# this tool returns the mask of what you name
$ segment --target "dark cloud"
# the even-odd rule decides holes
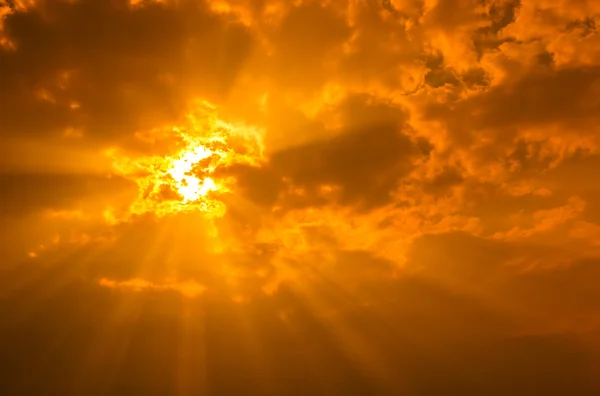
[[[502,265],[510,256],[509,248],[501,244],[476,237],[466,233],[452,233],[437,235],[424,235],[414,242],[408,255],[409,265],[413,265],[418,268],[423,268],[433,276],[442,278],[449,283],[460,282],[475,285],[481,285],[497,275]],[[451,252],[453,260],[449,261],[446,256]]]
[[[276,203],[280,193],[285,186],[282,177],[281,172],[277,169],[273,168],[255,167],[244,165],[236,165],[227,169],[226,173],[235,175],[239,189],[237,193],[241,194],[249,200],[258,204],[270,207]]]
[[[511,242],[475,237],[465,233],[451,233],[453,234],[426,235],[416,240],[412,245],[408,257],[407,268],[444,287],[476,296],[501,310],[508,310],[527,327],[564,325],[567,317],[574,321],[585,320],[595,321],[597,306],[595,302],[600,296],[595,284],[600,266],[596,256],[591,256],[571,261],[568,265],[557,269],[553,259],[562,254],[561,247],[540,245],[535,242]],[[517,262],[532,262],[532,268],[524,269]],[[579,249],[574,245],[573,250]],[[574,251],[570,256],[575,257]]]
[[[87,1],[69,2],[49,0],[42,2],[30,12],[16,12],[5,18],[4,29],[18,50],[0,50],[2,72],[0,79],[0,101],[3,105],[0,127],[3,135],[36,136],[43,134],[57,135],[69,127],[81,128],[85,135],[111,141],[145,128],[178,119],[192,95],[217,100],[229,91],[244,60],[249,54],[253,41],[249,33],[242,25],[230,22],[211,14],[204,2],[147,2],[142,6],[130,7],[127,1]],[[72,103],[77,103],[77,109],[69,108]]]
[[[427,182],[423,189],[426,193],[438,194],[442,194],[446,192],[453,187],[461,184],[464,180],[461,174],[460,170],[456,169],[457,168],[446,167],[429,182]]]
[[[416,151],[410,139],[396,128],[388,125],[375,125],[368,129],[349,132],[325,142],[318,142],[299,148],[291,149],[277,154],[273,159],[273,165],[292,180],[293,185],[306,188],[310,198],[317,193],[321,185],[341,186],[342,190],[341,203],[357,203],[370,207],[387,203],[390,199],[389,195],[396,185],[399,178],[407,174],[411,168],[411,160]]]
[[[480,128],[501,127],[512,124],[524,126],[533,124],[537,125],[555,122],[563,122],[569,125],[584,123],[592,125],[596,117],[599,104],[595,87],[600,79],[600,69],[595,68],[571,70],[567,69],[554,72],[531,75],[517,83],[516,86],[493,90],[483,97],[478,98],[476,104],[485,111],[477,116],[475,125]]]
[[[600,295],[592,280],[598,278],[600,271],[600,261],[595,258],[576,261],[568,268],[546,271],[533,272],[514,279],[500,286],[499,294],[508,295],[516,302],[521,301],[532,307],[538,315],[553,318],[569,318],[575,322],[580,321],[593,321],[597,307],[596,302]]]
[[[533,73],[513,84],[502,85],[491,89],[468,100],[462,101],[456,106],[450,107],[444,104],[432,104],[426,108],[426,117],[442,121],[448,125],[450,136],[460,146],[469,146],[479,143],[483,136],[493,139],[494,143],[504,146],[515,140],[519,133],[526,132],[527,128],[544,126],[551,128],[557,125],[561,128],[559,133],[578,135],[586,135],[595,133],[596,118],[598,102],[594,87],[600,76],[594,68]]]
[[[350,96],[330,112],[340,118],[342,126],[333,136],[276,152],[271,157],[268,167],[263,169],[244,167],[228,170],[236,175],[240,184],[248,197],[256,202],[274,204],[279,194],[288,195],[284,188],[303,189],[300,195],[285,196],[281,204],[285,207],[295,207],[318,206],[331,202],[331,198],[323,196],[322,187],[340,188],[339,203],[353,205],[367,209],[389,203],[391,199],[390,195],[401,179],[413,169],[414,163],[422,154],[418,144],[403,130],[406,113],[394,106],[375,102],[366,95]]]
[[[129,191],[132,195],[136,194],[136,186],[121,178],[111,178],[95,175],[52,174],[34,173],[2,173],[0,177],[0,199],[2,203],[2,209],[0,209],[0,216],[20,216],[44,210],[71,210],[75,204],[92,196],[97,200],[116,192]]]
[[[92,286],[80,281],[72,281],[40,300],[44,304],[34,305],[32,295],[3,299],[0,309],[5,320],[2,326],[2,386],[16,396],[42,391],[48,394],[118,395],[131,393],[158,394],[182,387],[192,392],[214,395],[233,394],[242,390],[251,395],[290,394],[379,394],[436,395],[443,391],[467,395],[490,394],[541,395],[574,391],[583,396],[592,395],[598,390],[597,374],[598,350],[590,349],[572,333],[503,337],[489,334],[485,312],[465,300],[415,279],[390,283],[396,293],[378,292],[393,297],[393,303],[350,310],[356,297],[333,293],[329,286],[319,292],[323,307],[339,310],[335,317],[321,316],[304,296],[289,288],[283,288],[271,298],[263,298],[241,306],[219,298],[191,301],[182,300],[174,294],[124,294]],[[389,372],[372,371],[382,361]],[[26,316],[18,316],[27,306],[36,308]]]
[[[336,15],[332,9],[323,7],[316,2],[307,2],[303,5],[291,9],[281,22],[273,36],[275,48],[275,59],[273,66],[275,72],[272,76],[281,84],[289,90],[304,90],[321,86],[328,80],[328,72],[327,61],[331,58],[333,51],[338,50],[351,33],[341,15]],[[312,26],[308,30],[307,26]]]
[[[497,49],[502,43],[507,41],[510,39],[498,37],[498,33],[504,28],[513,22],[519,9],[521,2],[518,0],[514,1],[509,1],[491,2],[489,14],[490,20],[490,24],[479,28],[476,35],[474,35],[473,42],[477,51],[480,56],[486,51],[493,49]]]
[[[575,155],[567,160],[559,166],[545,173],[545,177],[549,185],[558,190],[577,194],[581,196],[586,200],[587,204],[585,209],[586,217],[596,223],[600,223],[600,189],[594,181],[600,174],[600,156],[596,155]]]
[[[417,2],[407,2],[400,11],[403,15],[399,18],[389,18],[378,2],[363,2],[354,5],[348,16],[350,23],[359,28],[354,28],[352,38],[347,41],[345,50],[339,61],[339,72],[343,79],[348,81],[352,85],[381,86],[392,91],[404,93],[414,91],[420,84],[426,72],[423,61],[426,56],[426,50],[421,46],[422,38],[419,33],[409,32],[408,24],[417,24],[422,15],[422,5]]]

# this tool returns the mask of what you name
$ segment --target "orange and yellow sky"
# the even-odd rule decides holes
[[[600,1],[587,0],[0,0],[0,367],[0,395],[176,395],[340,395],[471,396],[600,395],[600,21]]]

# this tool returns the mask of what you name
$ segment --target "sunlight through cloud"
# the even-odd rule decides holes
[[[166,137],[177,142],[180,148],[173,153],[165,156],[156,155],[139,157],[134,157],[114,147],[104,153],[110,157],[117,174],[135,181],[140,188],[140,195],[131,207],[131,214],[139,214],[151,212],[159,216],[190,211],[202,211],[209,217],[222,217],[226,209],[220,198],[223,194],[229,193],[235,184],[234,177],[222,177],[217,174],[217,170],[237,164],[258,165],[264,160],[261,131],[246,126],[227,123],[215,117],[213,107],[205,102],[187,116],[188,124],[182,127],[174,127],[169,130],[159,130],[152,132],[159,137]]]

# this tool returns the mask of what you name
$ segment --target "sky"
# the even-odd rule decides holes
[[[0,0],[0,345],[0,391],[3,395],[94,396],[157,395],[341,395],[467,396],[600,395],[600,155],[600,1],[589,0]]]

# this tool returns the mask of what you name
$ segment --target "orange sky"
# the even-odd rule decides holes
[[[0,393],[8,395],[415,395],[600,395],[600,145],[600,1],[589,0],[0,0],[0,265]]]

